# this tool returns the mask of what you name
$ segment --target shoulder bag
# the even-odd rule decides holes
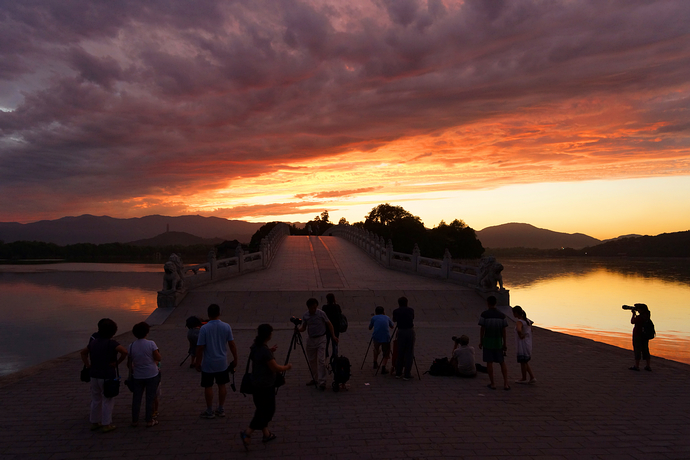
[[[252,355],[253,352],[250,352],[247,362],[245,373],[242,379],[240,387],[240,392],[246,397],[247,394],[253,394],[253,390],[252,375],[249,371],[249,367]]]
[[[103,395],[107,398],[111,398],[119,395],[120,383],[119,366],[116,366],[116,379],[105,379],[103,387]]]

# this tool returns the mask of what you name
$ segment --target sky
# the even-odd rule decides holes
[[[332,220],[360,221],[379,203],[399,205],[422,218],[427,228],[459,218],[476,230],[509,222],[524,222],[557,231],[584,233],[602,239],[627,234],[653,234],[690,230],[690,1],[375,0],[319,1],[208,0],[94,1],[0,0],[0,221],[30,222],[84,214],[124,217],[195,214],[253,221],[307,221],[327,209]]]

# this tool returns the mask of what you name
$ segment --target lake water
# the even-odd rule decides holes
[[[156,307],[156,292],[162,286],[162,266],[158,264],[153,265],[131,264],[62,264],[41,265],[0,265],[0,376],[8,374],[42,362],[84,348],[91,333],[97,331],[97,322],[104,317],[112,318],[119,326],[119,332],[130,330],[135,323],[145,320]]]
[[[537,326],[591,339],[632,350],[630,312],[621,309],[623,304],[647,303],[658,335],[650,343],[651,354],[690,364],[690,259],[605,259],[593,260],[565,259],[508,259],[501,261],[505,268],[503,274],[506,287],[511,290],[511,304],[522,306]]]
[[[645,303],[650,307],[658,335],[651,343],[652,354],[683,362],[690,363],[690,260],[643,260],[621,259],[591,261],[576,259],[503,259],[505,285],[511,292],[511,305],[521,305],[538,326],[631,349],[631,334],[630,313],[621,309],[622,304]],[[0,376],[4,375],[83,348],[100,318],[109,317],[118,323],[121,332],[128,330],[137,322],[145,320],[156,307],[156,292],[162,285],[162,265],[122,264],[50,264],[46,265],[0,265]]]

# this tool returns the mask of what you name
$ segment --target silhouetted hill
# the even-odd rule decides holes
[[[580,249],[589,246],[596,245],[600,240],[583,234],[577,233],[573,234],[563,233],[538,228],[532,225],[524,223],[509,223],[490,227],[477,231],[477,237],[485,248],[534,248],[541,249],[568,248]]]
[[[144,239],[125,243],[133,246],[154,247],[177,246],[209,245],[208,246],[220,244],[224,241],[222,238],[203,238],[184,232],[177,232],[172,231],[163,233],[152,238]]]
[[[90,243],[97,244],[134,241],[148,238],[166,231],[168,224],[171,231],[184,232],[204,238],[219,238],[225,240],[237,239],[241,242],[249,243],[252,235],[264,224],[212,217],[192,216],[180,216],[174,217],[155,215],[138,218],[121,219],[104,216],[83,215],[76,217],[66,217],[55,220],[46,220],[25,224],[15,223],[0,223],[0,240],[7,243],[15,241],[41,241],[63,245],[81,243]]]
[[[666,233],[655,236],[647,236],[618,239],[601,244],[592,247],[588,247],[583,250],[588,256],[614,256],[623,255],[631,257],[690,257],[690,231]]]

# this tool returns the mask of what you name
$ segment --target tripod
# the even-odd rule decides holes
[[[413,353],[413,355],[412,359],[418,376],[418,379],[421,380],[421,375],[418,368],[416,360],[416,358]],[[391,339],[389,343],[393,344],[396,336],[396,334],[398,331],[398,326],[396,325],[392,334],[391,335]],[[380,366],[376,369],[375,376],[378,375],[379,370]],[[395,362],[393,362],[392,365],[393,368],[397,367]],[[365,358],[366,360],[366,356],[365,354]],[[397,357],[396,360],[394,361],[397,361]]]
[[[301,348],[304,356],[311,376],[313,381],[316,381],[305,349],[303,343],[301,334],[297,326],[295,325],[294,331],[292,336],[285,361],[285,365],[287,365],[289,361],[292,349],[296,349],[298,343]],[[313,386],[318,390],[318,385]],[[276,393],[277,395],[278,388],[276,388]],[[283,376],[285,376],[285,372],[283,372]]]

